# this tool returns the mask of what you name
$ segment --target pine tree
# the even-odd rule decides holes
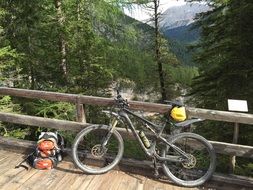
[[[253,68],[252,62],[253,58],[253,14],[253,2],[249,0],[243,0],[241,1],[233,0],[227,1],[213,4],[213,9],[206,13],[201,14],[198,23],[202,30],[201,35],[201,39],[197,47],[197,52],[195,55],[195,60],[199,65],[200,75],[195,78],[190,95],[191,95],[192,99],[197,107],[220,110],[227,110],[227,99],[232,99],[247,100],[249,108],[249,112],[252,113],[253,109]],[[233,124],[217,122],[208,122],[195,130],[209,139],[226,142],[232,142],[233,136]],[[253,142],[252,127],[245,126],[241,125],[238,143],[241,144],[251,145]],[[222,168],[224,170],[224,164]],[[237,167],[243,167],[238,165]]]
[[[235,1],[231,0],[229,3],[222,5],[208,12],[203,14],[198,23],[202,28],[201,40],[198,46],[199,52],[195,56],[195,61],[200,65],[200,76],[195,79],[192,93],[196,99],[201,100],[198,105],[207,108],[227,110],[227,99],[247,99],[250,106],[253,102],[252,95],[252,83],[250,79],[252,78],[252,46],[252,16],[249,11],[252,11],[252,3],[249,1]]]

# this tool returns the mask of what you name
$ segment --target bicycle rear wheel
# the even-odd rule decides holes
[[[189,157],[189,159],[182,157],[181,162],[171,162],[167,161],[163,163],[162,167],[165,174],[173,180],[177,184],[182,185],[187,187],[191,187],[198,186],[206,182],[212,175],[215,170],[216,164],[216,155],[214,150],[212,146],[206,139],[199,135],[192,133],[183,133],[175,135],[169,142],[175,145],[185,152]],[[182,156],[176,151],[172,148],[167,146],[162,153],[163,156],[169,155]]]
[[[72,155],[74,162],[81,170],[90,174],[99,174],[104,173],[112,169],[119,162],[122,157],[124,148],[123,140],[120,134],[115,130],[114,131],[108,140],[107,144],[104,146],[103,144],[110,130],[110,126],[100,125],[93,125],[82,130],[76,137],[72,146]]]

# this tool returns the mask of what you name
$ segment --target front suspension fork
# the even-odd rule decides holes
[[[111,123],[111,126],[107,134],[103,140],[102,143],[101,142],[103,148],[105,148],[110,138],[113,133],[115,128],[118,123],[118,120],[115,118],[114,117]]]

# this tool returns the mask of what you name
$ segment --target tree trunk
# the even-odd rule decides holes
[[[155,58],[157,63],[158,69],[159,78],[160,84],[160,88],[161,92],[162,100],[166,100],[167,98],[167,96],[165,86],[164,77],[163,68],[161,60],[160,45],[160,41],[159,24],[159,20],[158,22],[159,15],[158,11],[159,5],[159,0],[155,0],[153,1],[154,5],[154,12],[155,30]]]
[[[80,70],[82,72],[84,72],[84,69],[83,60],[81,56],[82,55],[82,51],[79,47],[78,54],[78,58]],[[77,10],[76,8],[77,14],[77,21],[79,24],[81,16],[80,14],[81,8],[80,0],[78,0],[77,3]],[[77,29],[77,33],[80,33],[81,27],[80,29],[80,25],[78,25],[76,31]]]
[[[30,75],[30,80],[29,78],[30,84],[30,89],[34,90],[35,88],[35,83],[34,68],[34,61],[32,58],[30,65],[29,63]],[[30,31],[29,26],[27,26],[28,28],[28,48],[29,56],[32,57],[32,49],[31,38],[30,33],[31,35]]]
[[[59,34],[59,45],[61,57],[60,63],[60,67],[64,77],[65,83],[67,79],[67,72],[66,55],[66,42],[64,36],[64,35],[61,30]],[[62,1],[60,0],[55,0],[55,6],[57,13],[57,20],[59,24],[60,28],[63,28],[64,24],[64,18],[62,10]]]

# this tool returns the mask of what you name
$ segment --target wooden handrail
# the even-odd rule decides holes
[[[0,95],[7,95],[21,97],[37,99],[44,99],[54,101],[61,101],[65,102],[76,103],[77,101],[81,104],[92,105],[111,106],[114,104],[114,100],[111,98],[107,98],[91,96],[78,95],[74,94],[69,94],[53,92],[42,91],[34,90],[19,89],[13,88],[0,87]],[[210,120],[223,121],[230,122],[234,122],[253,125],[253,114],[249,114],[233,112],[221,111],[196,108],[187,107],[187,112],[190,117],[197,117]],[[170,108],[168,105],[152,103],[143,102],[135,101],[129,101],[130,108],[134,110],[141,110],[150,112],[154,112],[163,113],[167,112]]]
[[[114,105],[114,99],[112,98],[108,98],[92,96],[79,95],[75,94],[70,94],[53,92],[43,91],[34,90],[20,89],[12,88],[0,87],[0,94],[3,95],[8,95],[12,96],[28,98],[35,99],[42,99],[54,101],[59,101],[64,102],[75,103],[78,101],[82,104],[91,105],[110,106]],[[167,112],[170,107],[168,105],[152,103],[133,101],[129,101],[132,110],[140,110],[152,112],[156,112],[163,113]]]

